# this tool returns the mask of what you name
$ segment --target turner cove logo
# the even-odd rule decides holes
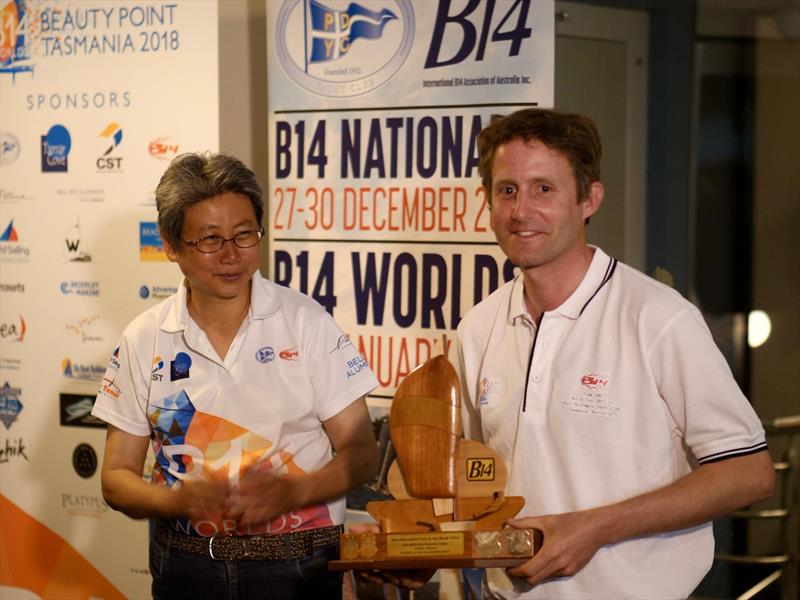
[[[71,138],[68,130],[62,125],[56,124],[49,129],[46,135],[41,136],[41,168],[42,172],[68,172],[68,155],[71,149]]]
[[[353,2],[346,0],[285,0],[278,14],[275,31],[276,47],[278,60],[287,76],[299,86],[320,96],[335,97],[351,97],[367,93],[382,85],[396,73],[408,57],[414,39],[414,15],[410,0],[388,0]]]

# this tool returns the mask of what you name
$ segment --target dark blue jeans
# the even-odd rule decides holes
[[[152,596],[154,600],[173,600],[198,599],[221,600],[280,599],[326,599],[340,600],[342,595],[342,572],[328,571],[328,561],[338,559],[338,544],[318,548],[311,556],[297,560],[245,560],[223,561],[177,553],[151,538],[149,556],[149,565],[152,577]]]

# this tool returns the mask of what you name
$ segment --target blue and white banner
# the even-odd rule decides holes
[[[476,136],[492,115],[527,106],[553,106],[554,2],[547,0],[360,0],[286,0],[267,2],[268,33],[270,274],[273,281],[305,291],[323,304],[356,343],[382,383],[371,402],[373,406],[387,405],[398,383],[411,369],[431,356],[449,351],[456,325],[465,312],[514,273],[495,243],[484,194],[477,173]]]

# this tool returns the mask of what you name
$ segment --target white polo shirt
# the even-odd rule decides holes
[[[766,449],[764,433],[758,418],[736,384],[699,311],[675,291],[616,261],[595,247],[593,260],[581,284],[561,306],[544,314],[537,329],[525,307],[521,274],[500,288],[465,315],[458,328],[459,349],[457,353],[463,390],[463,421],[466,436],[485,442],[503,457],[510,470],[506,493],[525,497],[525,506],[519,516],[545,515],[581,510],[616,502],[668,485],[699,464]],[[502,570],[492,568],[486,577],[493,593],[507,598],[685,598],[711,567],[713,540],[710,524],[603,547],[578,574],[532,587],[519,580],[510,581]]]
[[[205,470],[223,471],[234,484],[251,468],[292,474],[314,472],[331,460],[333,449],[321,424],[379,385],[360,353],[320,305],[303,294],[263,279],[257,271],[253,277],[250,308],[223,361],[218,355],[203,332],[187,313],[185,284],[174,295],[138,316],[125,330],[109,364],[92,415],[136,436],[153,436],[153,450],[156,457],[153,482],[170,486],[183,479],[198,477]],[[292,531],[342,524],[345,513],[344,497],[324,505],[299,508],[272,521],[243,528],[233,521],[216,518],[190,523],[188,519],[171,519],[172,527],[192,535],[286,533]]]

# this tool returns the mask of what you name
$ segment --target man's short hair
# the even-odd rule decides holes
[[[479,161],[478,170],[488,195],[488,201],[491,206],[492,178],[492,165],[497,147],[515,139],[520,139],[525,142],[537,140],[552,150],[562,153],[571,164],[578,188],[578,201],[583,200],[588,194],[592,183],[601,179],[600,163],[602,148],[600,139],[595,123],[588,117],[578,114],[538,108],[521,109],[508,115],[493,115],[489,124],[480,133],[478,139]]]
[[[236,193],[248,196],[252,205],[260,228],[263,216],[263,205],[262,190],[253,172],[237,158],[224,153],[216,154],[208,152],[182,154],[173,159],[161,178],[155,192],[159,230],[173,248],[177,250],[181,247],[185,209],[192,205],[225,193]]]

